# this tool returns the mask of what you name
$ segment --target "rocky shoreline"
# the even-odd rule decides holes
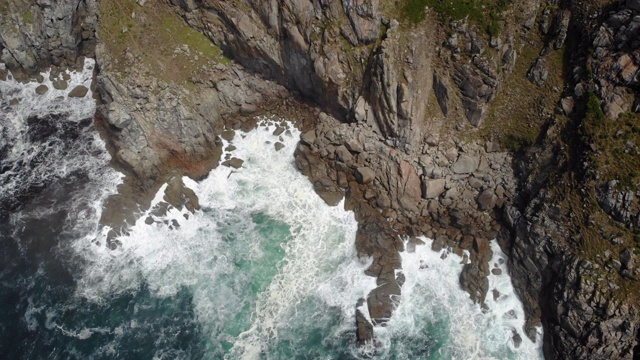
[[[165,199],[168,205],[197,210],[197,198],[175,178],[185,174],[197,179],[222,162],[222,138],[233,135],[232,130],[248,131],[256,126],[256,115],[271,114],[294,120],[303,133],[295,155],[296,166],[309,178],[319,196],[334,207],[344,196],[346,208],[354,211],[359,225],[356,241],[357,254],[375,259],[366,274],[377,278],[378,288],[353,306],[367,305],[372,323],[356,310],[357,340],[362,343],[373,340],[373,325],[383,324],[393,315],[393,303],[402,292],[400,251],[410,251],[399,238],[408,236],[410,245],[421,235],[434,239],[433,250],[447,248],[458,254],[469,251],[459,283],[481,307],[490,291],[487,276],[491,270],[489,241],[496,239],[511,260],[510,275],[527,312],[527,335],[535,340],[535,326],[543,325],[546,358],[636,358],[640,331],[640,315],[631,300],[610,296],[612,290],[598,275],[599,263],[582,258],[574,249],[579,240],[555,182],[581,173],[585,144],[566,136],[577,128],[590,90],[603,100],[604,115],[613,119],[636,105],[629,91],[638,90],[637,44],[632,41],[640,5],[633,0],[608,5],[610,14],[569,1],[528,1],[504,12],[501,34],[489,37],[467,20],[438,24],[429,20],[414,28],[394,19],[395,12],[377,1],[283,1],[226,0],[218,1],[164,0],[132,2],[131,22],[153,27],[154,17],[144,9],[162,9],[172,19],[201,33],[234,61],[207,58],[198,42],[168,44],[157,54],[159,64],[151,63],[144,47],[136,47],[133,28],[106,29],[98,14],[113,10],[111,0],[76,0],[63,3],[43,0],[31,5],[12,1],[2,13],[0,39],[1,60],[17,79],[26,81],[45,67],[72,68],[85,56],[97,58],[94,88],[98,104],[96,123],[107,142],[115,167],[128,174],[118,194],[108,199],[102,221],[114,228],[111,238],[131,224],[163,183],[170,182]],[[517,77],[518,56],[524,56],[538,34],[544,41],[527,70],[527,79],[543,89],[550,80],[555,51],[576,50],[586,42],[594,46],[592,54],[576,52],[570,62],[576,66],[561,90],[550,90],[561,101],[547,114],[542,106],[538,117],[548,119],[535,142],[514,151],[496,140],[473,136],[498,121],[492,110],[509,89],[509,79]],[[618,221],[631,224],[638,216],[634,192],[621,193],[608,184],[611,191],[597,201]],[[630,249],[620,266],[634,281],[635,253]],[[602,80],[595,86],[587,77],[586,62]],[[562,112],[576,121],[561,122],[555,112]],[[168,62],[181,64],[181,69],[161,67]],[[168,78],[157,70],[183,75]],[[28,8],[31,19],[22,16]]]

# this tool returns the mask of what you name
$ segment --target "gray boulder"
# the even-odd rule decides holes
[[[57,80],[52,81],[52,84],[55,89],[59,90],[63,90],[67,89],[68,85],[68,84],[65,80],[61,79]]]
[[[492,189],[488,189],[486,190],[485,190],[478,196],[477,201],[480,209],[483,210],[489,210],[495,207],[497,201],[497,197]]]
[[[237,169],[241,168],[244,161],[241,159],[233,157],[233,158],[230,159],[223,162],[222,161],[222,165],[229,167],[233,167],[233,168]]]
[[[479,159],[475,157],[472,157],[468,155],[461,155],[458,159],[456,163],[452,167],[452,171],[457,174],[466,174],[474,172],[478,167],[479,163]]]
[[[349,151],[344,145],[340,145],[340,146],[336,148],[335,152],[338,159],[346,164],[349,164],[353,162],[353,157],[351,153]]]
[[[446,182],[445,179],[429,179],[424,181],[424,197],[427,199],[431,199],[439,197],[445,190],[445,186]]]
[[[36,87],[35,91],[38,95],[42,95],[48,92],[49,88],[45,85],[38,85],[40,86]]]
[[[73,89],[69,92],[68,97],[73,98],[81,98],[85,97],[88,92],[88,88],[82,85],[78,85]]]

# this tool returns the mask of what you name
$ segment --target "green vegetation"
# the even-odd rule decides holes
[[[404,0],[400,6],[400,17],[414,25],[423,21],[426,17],[425,7],[435,10],[443,20],[458,20],[466,18],[484,28],[490,35],[495,36],[499,34],[500,30],[500,13],[506,10],[510,3],[508,0]]]
[[[198,77],[197,73],[213,62],[227,65],[231,61],[223,55],[221,49],[213,44],[207,37],[186,24],[171,7],[161,0],[149,0],[144,7],[139,6],[134,0],[101,0],[99,14],[100,21],[98,32],[100,38],[108,48],[113,58],[112,70],[122,72],[128,69],[132,60],[131,55],[135,56],[135,63],[139,63],[162,80],[178,83],[189,83],[189,78]]]
[[[506,134],[500,141],[500,145],[507,150],[511,152],[519,152],[534,144],[536,141],[538,134],[537,129],[530,128],[518,134]]]
[[[590,91],[588,95],[587,110],[585,117],[585,121],[593,124],[596,126],[602,126],[606,124],[606,118],[602,110],[600,101],[596,95],[591,91]]]
[[[590,162],[602,181],[617,180],[619,190],[627,189],[636,190],[640,181],[640,153],[637,148],[640,143],[640,115],[632,113],[624,113],[615,121],[608,120],[602,110],[600,101],[595,93],[589,92],[584,116],[581,127],[581,134],[586,142],[591,144],[595,150],[589,157]]]
[[[31,24],[33,20],[33,13],[31,7],[35,5],[35,0],[0,0],[0,15],[19,14],[21,17],[23,24]]]
[[[531,65],[539,55],[539,50],[544,44],[538,36],[532,36],[530,40],[532,45],[523,47],[517,58],[512,74],[506,79],[489,108],[486,120],[475,135],[486,141],[491,141],[499,143],[501,147],[512,152],[517,153],[535,143],[549,118],[541,117],[541,113],[552,114],[560,95],[554,88],[562,88],[564,83],[563,74],[563,65],[564,50],[560,50],[549,53],[546,58],[549,63],[555,65],[549,67],[549,75],[546,83],[542,86],[538,86],[525,79]],[[555,116],[555,121],[561,122],[568,121],[565,116]]]
[[[23,17],[22,18],[24,24],[31,24],[33,19],[33,16],[32,9],[29,7],[27,11],[23,13]]]

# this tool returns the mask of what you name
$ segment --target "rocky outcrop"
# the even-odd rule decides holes
[[[591,66],[593,70],[594,79],[597,79],[597,88],[602,102],[603,110],[608,119],[616,120],[621,113],[632,110],[633,105],[637,101],[634,95],[640,87],[640,43],[638,39],[640,34],[640,11],[633,8],[634,2],[626,2],[632,6],[611,13],[607,20],[594,32],[592,44],[593,48]]]
[[[634,192],[629,190],[625,191],[620,191],[617,186],[619,182],[616,180],[612,180],[601,186],[598,193],[598,202],[604,211],[610,215],[615,219],[631,227],[640,227],[640,209],[638,209],[638,201]]]
[[[370,54],[370,47],[366,46],[378,40],[380,29],[380,14],[378,10],[378,1],[359,1],[325,2],[294,1],[282,2],[276,1],[248,0],[234,1],[226,0],[197,2],[171,1],[180,6],[184,16],[190,24],[200,29],[237,61],[245,67],[277,81],[288,88],[296,91],[344,116],[357,99],[356,91],[361,85],[364,66]]]
[[[106,137],[116,165],[129,174],[121,190],[107,201],[102,224],[132,224],[139,209],[149,205],[150,199],[138,193],[139,188],[153,194],[164,181],[169,183],[160,212],[171,206],[197,211],[197,200],[176,175],[201,176],[220,163],[221,138],[231,142],[237,130],[251,130],[255,125],[254,114],[277,109],[303,107],[306,119],[295,155],[296,166],[310,179],[316,192],[331,206],[346,197],[345,207],[354,211],[359,224],[356,241],[357,254],[374,259],[366,273],[376,278],[377,288],[356,304],[357,341],[361,344],[374,340],[373,325],[385,325],[401,297],[404,280],[399,252],[404,251],[403,236],[413,245],[421,234],[434,239],[433,250],[469,251],[459,282],[480,305],[489,291],[490,240],[497,238],[511,257],[511,275],[528,315],[528,335],[534,339],[536,325],[545,326],[545,352],[549,357],[628,358],[634,356],[638,331],[638,310],[606,296],[607,282],[598,277],[600,264],[577,257],[573,247],[580,240],[568,225],[569,212],[556,205],[557,196],[548,187],[551,174],[567,172],[569,160],[558,136],[563,130],[550,126],[547,139],[516,160],[493,142],[471,140],[463,130],[482,127],[491,104],[515,66],[523,35],[534,29],[540,1],[526,1],[520,9],[522,18],[506,24],[501,35],[489,37],[465,19],[441,25],[426,24],[407,31],[395,20],[382,16],[379,1],[166,0],[180,16],[236,61],[226,65],[209,59],[197,64],[198,74],[173,82],[148,69],[141,54],[130,48],[117,55],[103,44],[95,46],[96,2],[92,0],[59,2],[40,0],[31,6],[12,0],[1,19],[0,43],[3,61],[16,76],[27,76],[48,65],[72,66],[81,55],[96,56],[98,65],[95,88],[99,103],[96,121]],[[599,81],[594,89],[581,81],[584,68],[573,71],[574,92],[565,94],[564,113],[577,114],[586,91],[595,89],[603,100],[605,113],[612,119],[639,102],[626,90],[638,87],[637,0],[627,0],[628,8],[612,12],[593,38],[593,71]],[[546,44],[528,74],[531,81],[544,87],[548,73],[547,54],[564,46],[577,19],[570,0],[560,10],[553,1],[543,10],[539,28]],[[629,223],[638,222],[635,194],[606,185],[598,199],[601,207],[617,220]],[[609,255],[611,266],[605,270],[630,280],[638,277],[637,258],[630,247]],[[228,158],[222,164],[241,168],[242,159]],[[309,108],[290,98],[299,98],[318,108]],[[66,87],[65,79],[58,79],[53,86]],[[444,119],[430,113],[439,107]],[[125,59],[115,67],[114,56]],[[431,90],[437,103],[431,105]],[[175,51],[189,53],[182,46]]]
[[[81,68],[83,64],[82,57],[87,56],[91,57],[95,55],[98,0],[81,0],[59,1],[48,0],[28,1],[7,0],[0,8],[0,59],[16,77],[25,80],[30,76],[34,76],[43,69],[52,65],[63,67]]]

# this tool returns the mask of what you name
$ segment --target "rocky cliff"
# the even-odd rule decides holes
[[[358,311],[356,328],[361,342],[374,340],[372,324],[384,324],[393,314],[393,300],[402,295],[401,251],[410,251],[419,234],[434,238],[434,250],[470,251],[459,282],[481,306],[490,290],[486,277],[491,270],[489,241],[496,238],[511,257],[511,276],[528,313],[527,332],[534,339],[536,326],[543,325],[546,358],[633,358],[638,356],[639,319],[636,257],[638,216],[637,130],[638,48],[637,34],[640,5],[636,0],[584,2],[531,0],[516,4],[490,0],[483,8],[473,5],[451,8],[434,1],[409,0],[392,3],[358,0],[327,1],[199,0],[78,1],[64,2],[13,0],[0,7],[2,60],[14,76],[26,79],[46,66],[73,66],[81,56],[96,56],[97,123],[106,138],[116,165],[128,175],[123,186],[107,203],[102,223],[124,232],[162,183],[169,182],[165,206],[197,208],[197,198],[174,177],[183,174],[198,178],[220,163],[221,140],[255,127],[255,115],[266,113],[297,119],[303,135],[296,151],[296,163],[326,203],[334,205],[346,196],[346,207],[355,211],[359,226],[356,243],[359,255],[375,259],[366,274],[377,278],[378,288],[353,306],[368,305],[371,323]],[[226,159],[222,165],[237,166],[236,162]],[[410,238],[406,249],[401,237]]]

